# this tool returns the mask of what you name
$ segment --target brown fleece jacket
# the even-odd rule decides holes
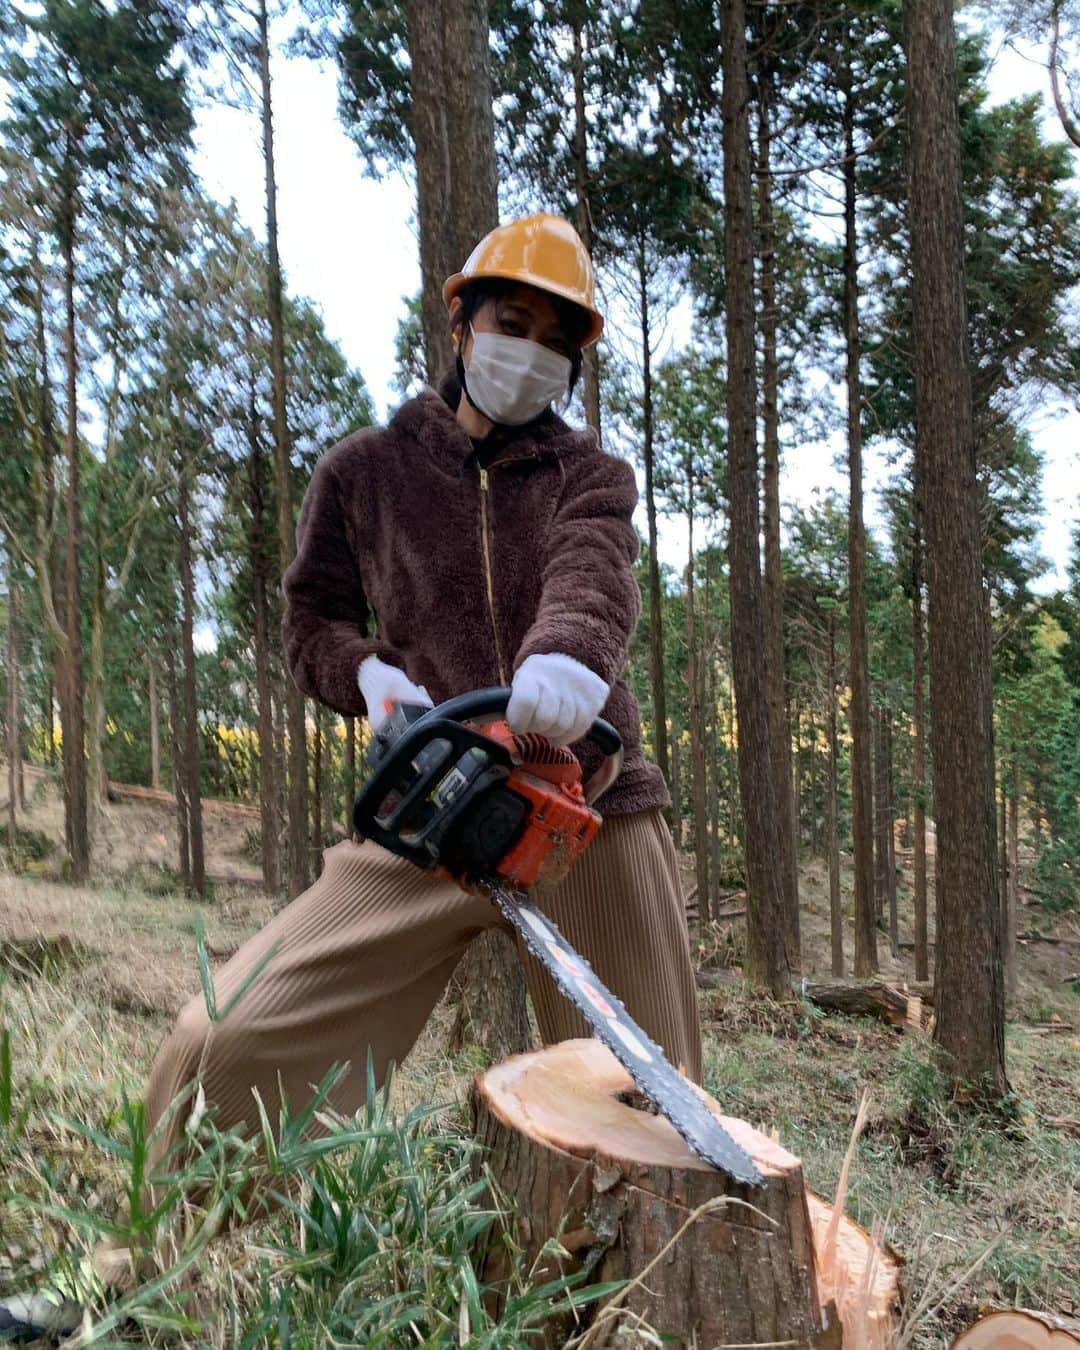
[[[630,465],[601,451],[592,431],[576,431],[550,413],[508,442],[487,467],[487,536],[493,595],[489,601],[485,564],[481,477],[471,442],[448,405],[431,389],[402,405],[386,428],[365,428],[340,441],[317,464],[300,516],[297,557],[284,577],[286,653],[294,679],[303,691],[348,716],[366,712],[357,681],[358,665],[370,654],[397,666],[439,702],[462,692],[508,682],[529,654],[564,653],[592,669],[613,687],[603,715],[620,731],[626,752],[622,774],[598,805],[604,814],[623,814],[664,805],[670,800],[661,772],[642,757],[639,708],[623,678],[628,644],[642,605],[632,568],[638,541],[630,522],[638,493]],[[597,764],[595,749],[583,741],[576,747],[587,775]]]

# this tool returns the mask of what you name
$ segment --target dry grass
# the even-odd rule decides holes
[[[159,803],[127,800],[105,804],[95,831],[94,868],[96,876],[114,881],[126,878],[143,883],[167,879],[176,865],[178,852],[175,810]],[[207,873],[211,875],[236,877],[255,884],[261,876],[244,849],[244,824],[227,812],[217,810],[211,801],[204,807],[204,843]],[[56,841],[63,840],[63,805],[51,773],[29,768],[26,785],[29,800],[27,813],[20,815],[20,822]],[[58,874],[61,867],[61,851],[58,845],[47,870]]]
[[[749,1119],[802,1157],[810,1185],[828,1197],[836,1184],[861,1092],[869,1088],[872,1108],[850,1172],[849,1211],[867,1227],[880,1219],[888,1241],[906,1255],[911,1304],[923,1308],[905,1343],[921,1348],[942,1346],[983,1307],[1018,1304],[1080,1315],[1080,1141],[1052,1122],[1076,1116],[1080,1084],[1080,1033],[1038,1037],[1022,1025],[1055,1014],[1080,1029],[1080,995],[1062,980],[1062,951],[1035,946],[1021,949],[1021,992],[1007,1038],[1014,1101],[1008,1113],[978,1118],[951,1112],[934,1072],[928,1039],[867,1021],[827,1016],[805,1004],[778,1007],[734,981],[702,995],[708,1085],[729,1112]],[[204,918],[210,950],[222,960],[270,915],[271,904],[251,886],[219,891],[212,906],[196,905],[177,893],[158,894],[103,873],[80,891],[50,880],[0,874],[0,1024],[10,1028],[18,1099],[30,1109],[19,1147],[4,1150],[0,1129],[0,1290],[23,1285],[67,1251],[66,1268],[76,1271],[92,1243],[55,1210],[59,1203],[106,1215],[123,1204],[124,1172],[115,1160],[63,1124],[73,1119],[115,1133],[121,1086],[136,1097],[167,1019],[200,986],[194,955],[196,922]],[[139,1332],[146,1342],[205,1346],[233,1344],[229,1308],[250,1305],[258,1294],[265,1252],[250,1235],[233,1235],[207,1248],[185,1277],[193,1328]],[[446,1055],[448,1014],[440,1007],[395,1083],[394,1103],[401,1110],[431,1101],[452,1103],[444,1122],[461,1127],[460,1101],[476,1060]],[[803,873],[805,973],[818,976],[828,970],[827,908],[822,869],[812,862]],[[171,848],[168,813],[153,804],[114,806],[112,828],[129,840],[122,864],[130,873],[141,839],[158,839],[163,862]],[[744,934],[738,920],[707,945],[737,960]],[[235,867],[239,826],[216,837],[216,857]],[[883,972],[897,979],[912,974],[907,961],[892,962],[882,938]],[[55,806],[41,793],[31,822],[44,829]],[[32,960],[25,942],[41,936],[50,940]],[[908,925],[910,896],[901,889],[902,927]],[[965,1284],[935,1303],[984,1256]],[[36,1199],[33,1206],[11,1203],[13,1193]]]
[[[828,1015],[805,1002],[783,1007],[757,997],[737,980],[720,984],[701,998],[707,1048],[706,1082],[728,1111],[748,1118],[802,1158],[809,1184],[828,1198],[836,1186],[852,1121],[864,1088],[870,1092],[871,1110],[852,1168],[848,1210],[865,1227],[884,1220],[885,1238],[906,1256],[910,1302],[924,1304],[918,1325],[905,1328],[905,1345],[942,1347],[984,1308],[1018,1304],[1080,1317],[1080,1142],[1060,1122],[1076,1117],[1080,1090],[1080,994],[1062,978],[1070,961],[1065,949],[1044,945],[1020,946],[1019,991],[1007,1031],[1007,1058],[1012,1097],[1000,1114],[973,1115],[952,1109],[934,1067],[930,1039],[923,1033],[901,1032],[875,1021]],[[827,879],[821,866],[811,862],[802,872],[804,974],[828,979]],[[879,935],[880,965],[886,979],[913,979],[912,962],[890,958],[886,936]],[[1051,1035],[1036,1034],[1028,1024],[1054,1016],[1077,1030]],[[910,931],[910,891],[900,886],[901,936]],[[844,905],[850,911],[851,895],[845,874]],[[1036,925],[1045,932],[1053,925],[1041,914]],[[970,1277],[949,1293],[951,1284],[970,1270]]]

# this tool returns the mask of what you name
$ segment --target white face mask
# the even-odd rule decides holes
[[[523,425],[537,417],[552,403],[567,395],[572,366],[570,359],[529,340],[497,333],[472,331],[473,343],[466,371],[469,396],[478,409],[494,423],[511,426]]]

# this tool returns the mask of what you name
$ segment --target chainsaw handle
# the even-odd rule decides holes
[[[591,740],[605,757],[600,766],[583,787],[586,801],[591,804],[614,783],[622,767],[623,749],[621,738],[617,730],[605,720],[596,718],[583,739]],[[458,721],[473,721],[486,715],[500,715],[505,713],[511,694],[510,688],[495,686],[458,695],[435,707],[424,718],[428,717]]]

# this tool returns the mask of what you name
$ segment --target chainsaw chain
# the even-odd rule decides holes
[[[475,885],[484,891],[521,936],[528,950],[540,961],[569,1000],[581,1011],[600,1040],[610,1049],[644,1094],[698,1155],[738,1181],[753,1187],[765,1180],[750,1155],[739,1146],[711,1112],[702,1097],[670,1063],[659,1046],[633,1021],[622,1002],[603,985],[587,962],[567,941],[549,917],[523,894],[506,891],[488,878],[476,878]]]

